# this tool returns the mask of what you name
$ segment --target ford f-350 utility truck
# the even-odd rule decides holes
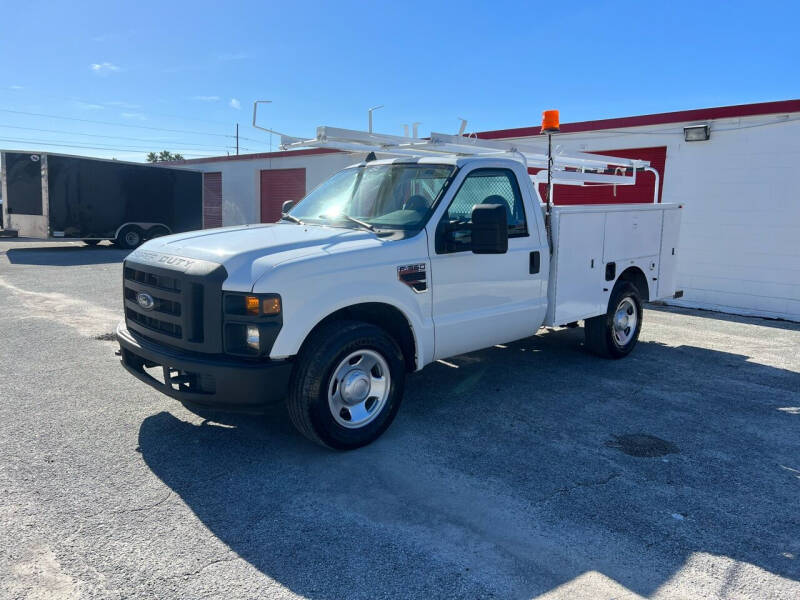
[[[125,320],[117,329],[123,366],[133,375],[192,408],[260,412],[267,403],[285,400],[292,422],[309,439],[336,449],[351,449],[372,442],[390,425],[400,407],[406,374],[441,359],[533,335],[539,328],[584,322],[586,346],[597,355],[621,359],[634,349],[642,324],[642,302],[674,297],[680,206],[660,203],[555,207],[542,201],[537,186],[542,177],[529,175],[530,162],[511,152],[445,154],[454,145],[433,137],[424,144],[437,149],[426,154],[417,146],[410,157],[365,161],[339,172],[290,209],[278,223],[232,227],[166,236],[149,241],[125,258],[123,281]],[[557,169],[567,158],[552,159],[554,182],[609,177],[634,177],[647,163],[587,154],[571,161],[580,167]],[[377,144],[375,149],[401,154],[403,148]],[[626,176],[614,162],[629,162]],[[330,143],[324,129],[316,140]]]

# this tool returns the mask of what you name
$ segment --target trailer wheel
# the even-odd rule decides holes
[[[145,236],[148,240],[164,236],[171,234],[169,230],[166,226],[157,225],[152,227],[148,229]]]
[[[139,227],[130,225],[122,228],[114,242],[119,247],[125,249],[132,249],[138,247],[143,241],[143,232]]]
[[[354,449],[370,443],[379,437],[390,425],[397,413],[403,396],[405,365],[402,353],[396,342],[379,327],[358,321],[333,321],[312,333],[297,358],[287,397],[287,408],[293,424],[307,438],[321,445],[340,450]]]
[[[92,239],[88,240],[82,240],[83,243],[88,246],[96,246],[101,241],[96,239],[95,239]]]
[[[625,357],[631,352],[637,343],[641,328],[643,312],[641,299],[638,289],[629,281],[620,280],[616,284],[610,296],[607,314],[587,319],[584,324],[585,340],[586,347],[593,353],[603,357],[616,359]]]

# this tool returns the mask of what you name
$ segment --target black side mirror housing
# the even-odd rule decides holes
[[[474,254],[502,254],[508,252],[508,223],[506,207],[499,204],[480,204],[473,207],[472,214],[471,249]]]
[[[294,201],[288,200],[284,202],[283,201],[281,212],[282,210],[282,214],[286,214],[287,213],[294,207],[295,203]]]

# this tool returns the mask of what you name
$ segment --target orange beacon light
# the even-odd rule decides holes
[[[544,133],[555,132],[559,131],[559,110],[547,110],[542,112],[542,123],[541,132]]]

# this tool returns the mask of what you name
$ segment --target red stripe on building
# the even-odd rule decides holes
[[[684,122],[707,121],[715,119],[744,117],[775,114],[800,112],[800,100],[787,100],[781,101],[698,109],[627,117],[596,120],[561,124],[559,133],[573,133]],[[498,139],[535,136],[540,135],[540,126],[527,127],[480,132],[476,134],[479,139]]]

